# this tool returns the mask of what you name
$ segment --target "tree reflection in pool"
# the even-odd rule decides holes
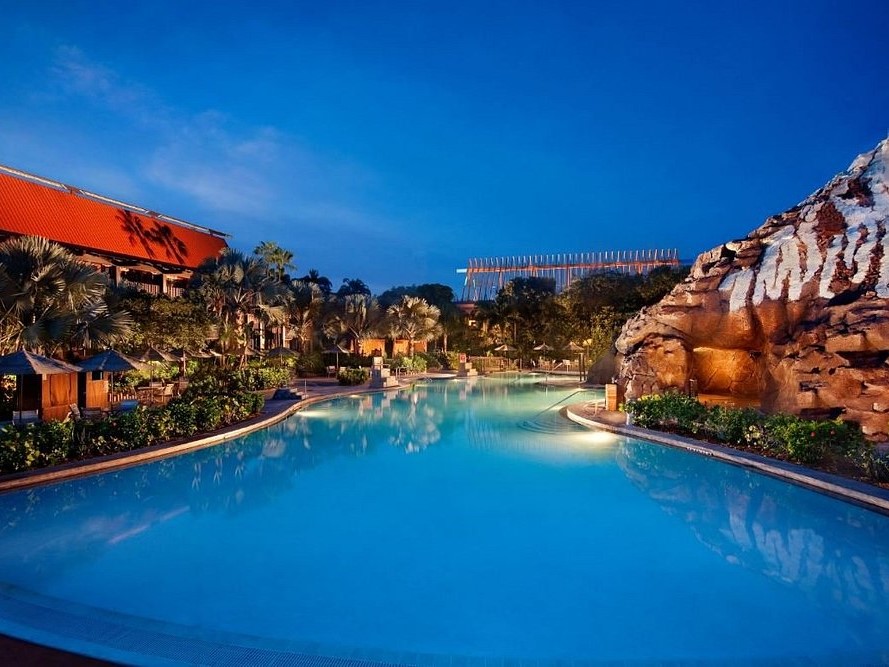
[[[125,662],[189,661],[160,649],[181,638],[195,652],[206,643],[268,650],[430,665],[458,659],[637,660],[880,662],[886,658],[889,611],[888,518],[787,484],[681,451],[584,431],[563,419],[557,410],[567,402],[590,399],[569,389],[506,377],[425,384],[391,394],[357,395],[311,406],[271,428],[219,446],[111,473],[0,496],[0,631]]]

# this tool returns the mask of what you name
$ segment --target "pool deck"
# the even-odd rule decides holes
[[[598,401],[568,404],[565,415],[571,420],[586,427],[605,430],[621,435],[650,441],[691,451],[823,492],[836,497],[884,514],[889,515],[889,490],[830,473],[811,469],[800,465],[778,460],[732,448],[660,431],[650,430],[627,424],[627,415],[621,412],[604,410]]]

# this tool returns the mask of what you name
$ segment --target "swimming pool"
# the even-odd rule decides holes
[[[491,659],[524,661],[685,660],[752,662],[876,663],[889,661],[889,518],[792,485],[683,451],[582,429],[557,414],[564,404],[588,398],[575,389],[505,377],[431,382],[393,393],[357,395],[314,405],[272,427],[224,445],[111,473],[0,496],[0,632],[109,659],[142,664],[212,660],[219,664],[311,664],[324,655],[333,663],[484,664]]]

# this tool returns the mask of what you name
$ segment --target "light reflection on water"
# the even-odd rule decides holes
[[[565,403],[593,398],[568,388],[506,377],[430,383],[395,392],[360,395],[314,405],[265,431],[220,446],[108,474],[0,496],[0,581],[35,593],[129,615],[228,632],[315,643],[329,654],[349,654],[353,648],[446,655],[558,659],[645,659],[883,661],[889,635],[889,559],[887,518],[753,473],[683,452],[578,428],[557,413]],[[645,641],[639,641],[639,622],[645,623]]]

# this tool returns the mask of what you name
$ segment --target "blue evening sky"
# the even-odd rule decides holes
[[[361,278],[377,291],[399,284],[442,282],[457,287],[467,258],[518,254],[675,247],[684,259],[755,229],[767,216],[792,206],[886,136],[889,125],[889,4],[886,0],[771,2],[340,1],[313,2],[11,2],[4,0],[0,40],[0,162],[228,232],[235,247],[250,251],[259,241],[274,240],[293,252],[300,272],[314,267],[338,285],[344,277]]]

